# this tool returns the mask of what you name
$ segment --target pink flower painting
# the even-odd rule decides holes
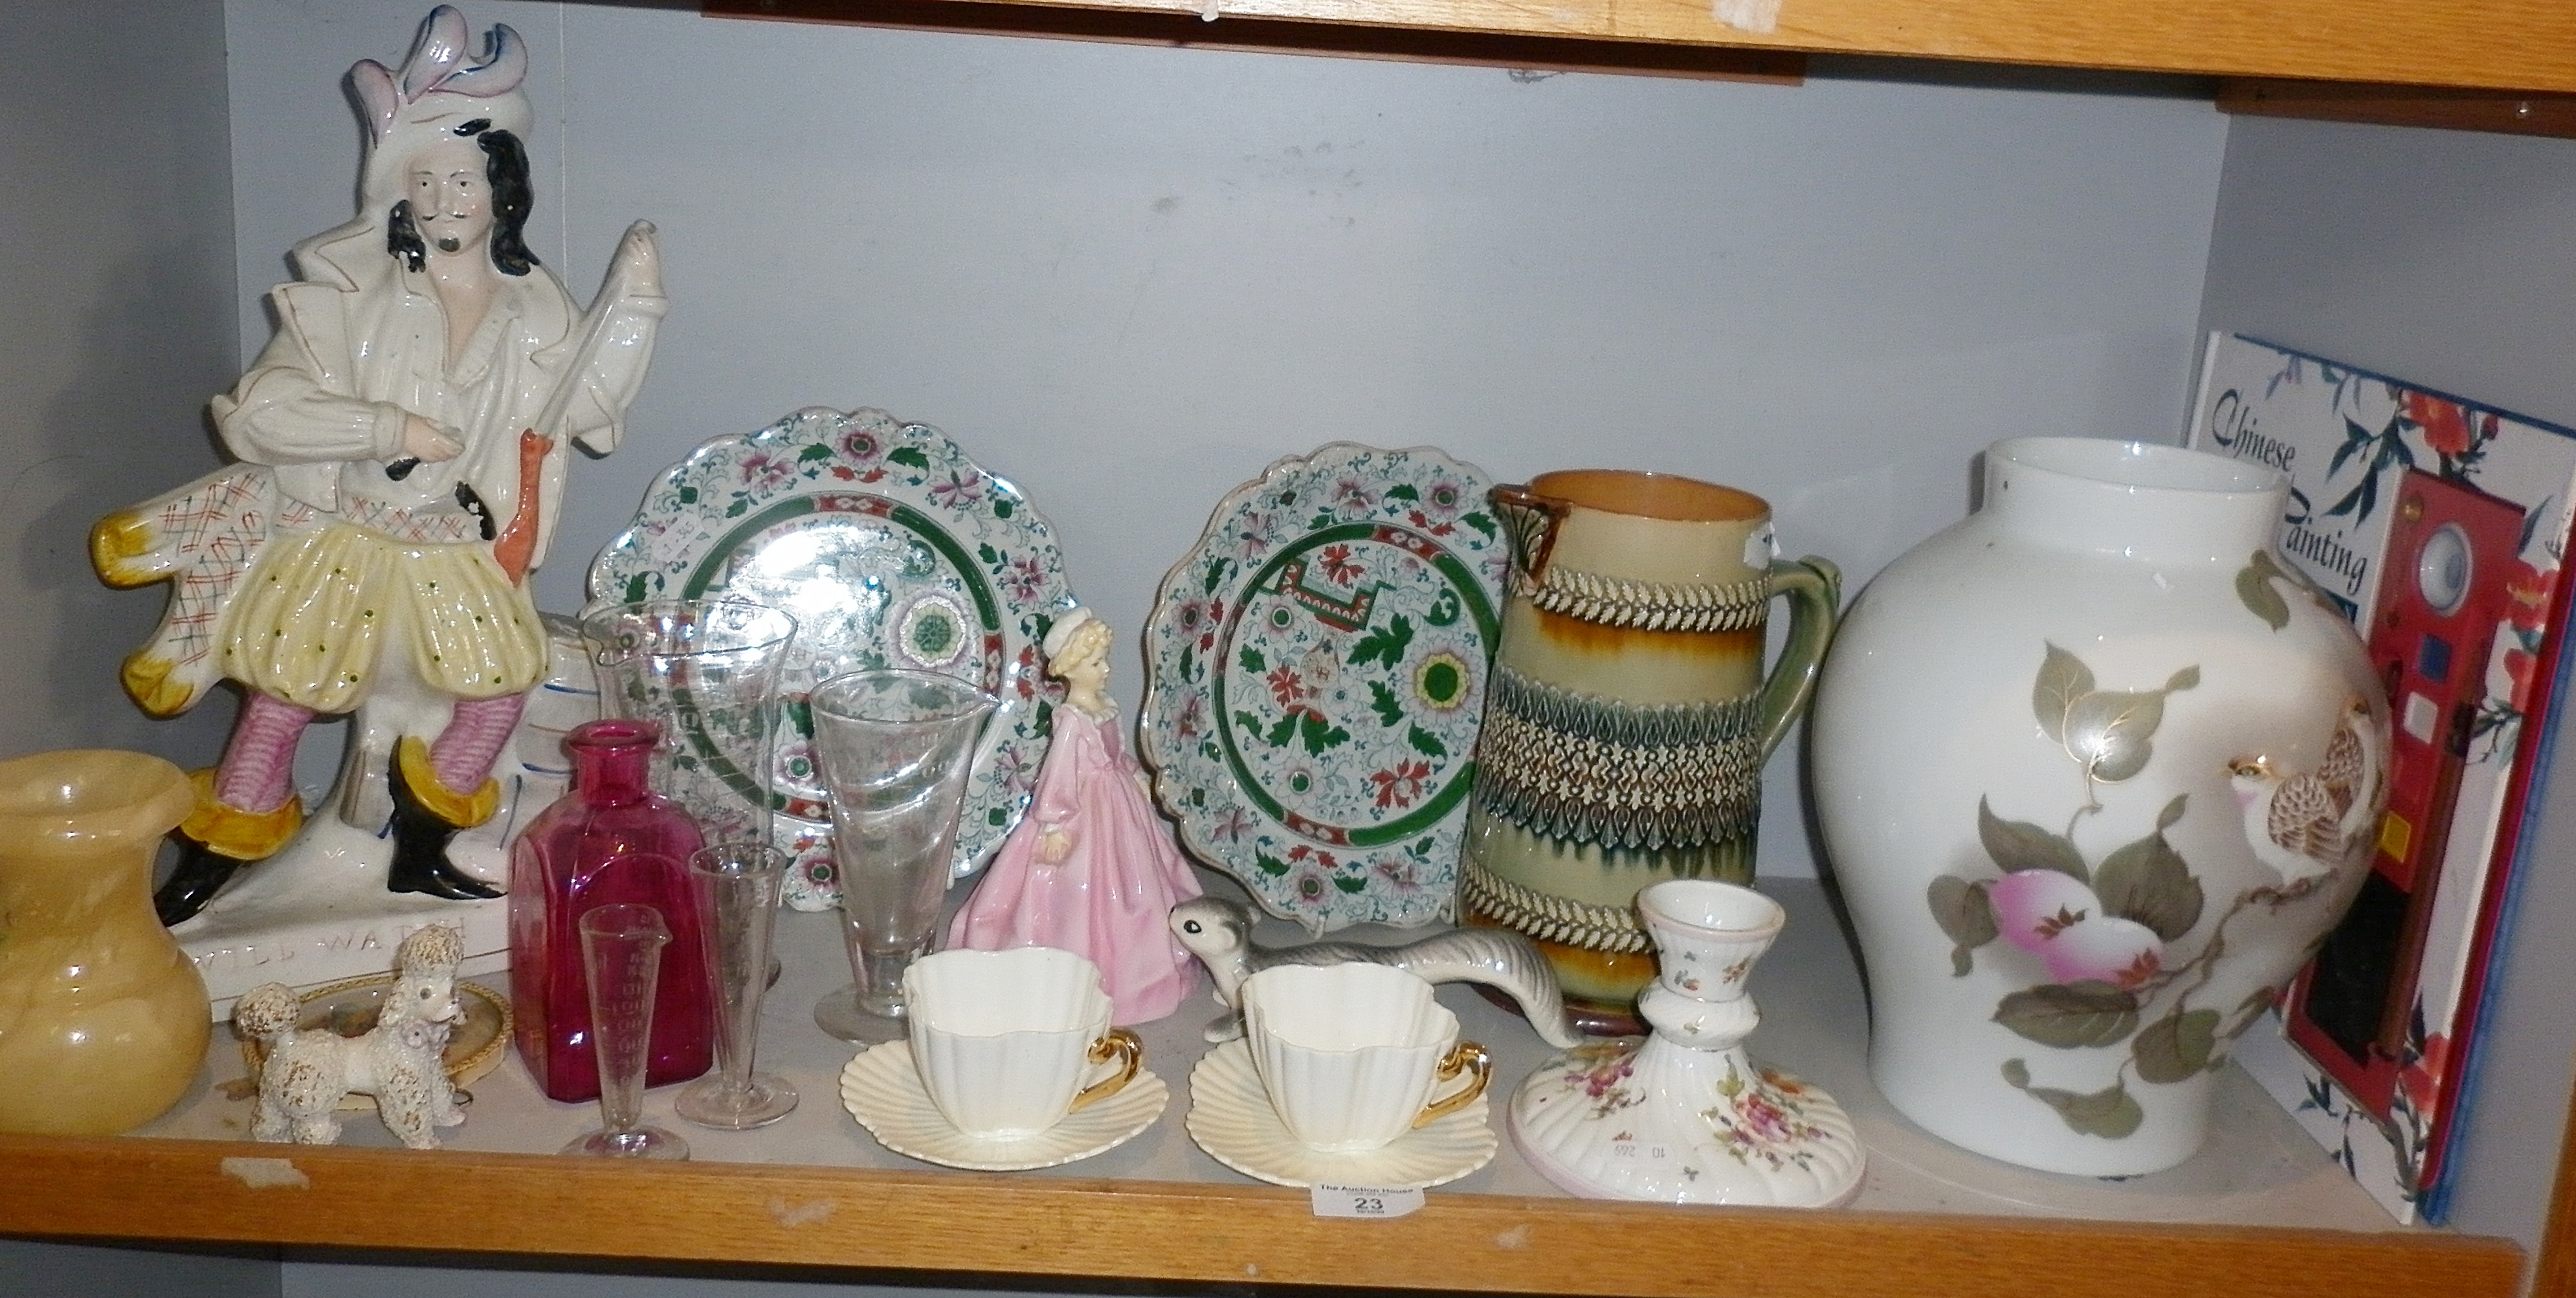
[[[2091,886],[2057,870],[2030,869],[2010,873],[1993,883],[1990,891],[2000,935],[2015,945],[2042,957],[2051,978],[2060,983],[2099,981],[2127,988],[2137,987],[2161,968],[2165,945],[2153,930],[2135,921],[2107,915]]]

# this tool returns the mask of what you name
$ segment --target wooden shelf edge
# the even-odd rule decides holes
[[[2316,82],[2261,78],[2222,78],[2216,95],[2219,108],[2228,113],[2568,138],[2576,138],[2576,94],[2551,94],[2337,82]]]
[[[2576,8],[2559,0],[2482,0],[2428,5],[2416,0],[2179,0],[2147,14],[2126,0],[1964,0],[1932,7],[1915,0],[1783,0],[1776,31],[1747,33],[1717,21],[1708,0],[1091,0],[701,0],[706,14],[911,27],[1511,66],[1775,79],[1778,59],[1831,54],[2172,74],[2472,87],[2511,93],[2576,93]]]
[[[1098,9],[1008,0],[705,0],[701,11],[711,16],[862,25],[903,29],[1082,40],[1196,49],[1297,54],[1509,68],[1518,71],[1597,72],[1796,85],[1805,77],[1806,57],[1798,52],[1529,34],[1429,30],[1237,17],[1210,24],[1194,14],[1127,9]]]
[[[0,1233],[25,1236],[454,1251],[993,1275],[1062,1276],[1680,1298],[1727,1292],[1864,1298],[1947,1294],[2047,1298],[2073,1292],[2118,1292],[2125,1298],[2189,1298],[2219,1285],[2246,1298],[2301,1294],[2351,1298],[2502,1298],[2518,1289],[2523,1256],[2510,1242],[2421,1231],[2365,1233],[2004,1218],[1703,1208],[1451,1194],[1398,1221],[1318,1220],[1303,1193],[1259,1187],[727,1164],[632,1165],[547,1157],[143,1139],[59,1139],[0,1136]],[[421,1205],[486,1204],[441,1218]]]

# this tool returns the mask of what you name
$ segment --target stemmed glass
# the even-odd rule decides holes
[[[640,1123],[640,1101],[644,1084],[661,954],[671,935],[660,912],[652,906],[627,903],[596,907],[578,919],[587,977],[595,1060],[599,1075],[603,1129],[574,1140],[561,1152],[608,1157],[683,1161],[689,1156],[687,1143],[672,1132]]]
[[[753,1071],[761,1004],[769,979],[772,939],[783,876],[791,858],[769,844],[730,840],[701,849],[688,860],[690,880],[700,915],[707,965],[714,979],[717,1072],[690,1084],[679,1093],[674,1106],[680,1117],[702,1126],[733,1130],[753,1128],[782,1118],[796,1107],[800,1096],[790,1084],[775,1075]]]
[[[998,699],[954,677],[914,671],[878,670],[841,674],[819,684],[811,693],[814,739],[832,805],[834,854],[841,878],[845,933],[854,985],[824,998],[813,1012],[818,1027],[844,1041],[880,1043],[906,1037],[901,986],[905,970],[932,944],[947,884],[957,821],[978,739]]]

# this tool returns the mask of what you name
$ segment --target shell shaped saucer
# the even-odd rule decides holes
[[[1484,1167],[1496,1154],[1499,1141],[1489,1122],[1486,1096],[1403,1135],[1383,1148],[1355,1153],[1324,1153],[1301,1144],[1280,1121],[1255,1071],[1248,1043],[1239,1039],[1215,1045],[1204,1054],[1190,1075],[1191,1105],[1185,1124],[1193,1141],[1219,1163],[1258,1180],[1298,1189],[1321,1183],[1357,1185],[1393,1190],[1431,1187],[1457,1180]]]
[[[1152,1071],[1143,1069],[1122,1089],[1072,1113],[1044,1131],[1025,1137],[997,1138],[974,1136],[959,1130],[938,1110],[921,1082],[907,1039],[875,1045],[854,1058],[841,1073],[840,1090],[844,1108],[888,1150],[910,1158],[963,1170],[997,1172],[1029,1170],[1072,1163],[1114,1149],[1152,1126],[1168,1104],[1168,1086]]]

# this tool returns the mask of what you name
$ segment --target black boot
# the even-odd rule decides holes
[[[249,811],[226,804],[216,793],[216,770],[209,768],[189,774],[195,798],[191,812],[171,835],[181,849],[175,868],[154,892],[157,917],[167,927],[196,916],[243,866],[265,860],[291,842],[304,823],[301,803],[291,796],[269,811]]]
[[[491,899],[504,895],[502,890],[464,873],[448,861],[445,848],[462,827],[441,817],[414,794],[405,775],[404,764],[398,753],[391,761],[388,775],[394,810],[392,821],[394,844],[387,885],[390,892],[419,893],[455,900]]]
[[[160,922],[169,927],[195,916],[245,862],[223,854],[183,834],[173,834],[181,849],[175,868],[154,893],[154,905]]]

